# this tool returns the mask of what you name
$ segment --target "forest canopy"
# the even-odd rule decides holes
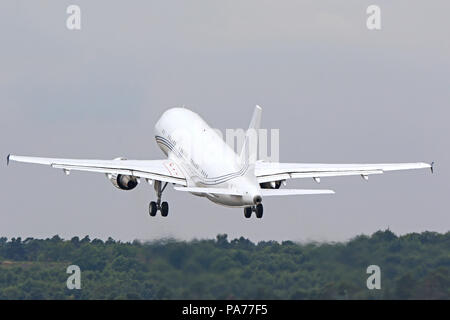
[[[149,242],[125,242],[75,237],[67,241],[57,236],[45,239],[0,238],[0,299],[450,299],[450,232],[443,234],[432,232],[414,233],[398,236],[388,230],[376,232],[370,236],[360,235],[345,243],[304,243],[265,241],[254,243],[244,238],[229,240],[226,234],[219,235],[214,239],[208,240],[178,241],[173,239]],[[81,290],[69,290],[65,284],[69,275],[66,270],[69,265],[78,265],[81,270]],[[381,289],[368,290],[366,283],[368,276],[367,269],[368,265],[378,265],[381,270]]]

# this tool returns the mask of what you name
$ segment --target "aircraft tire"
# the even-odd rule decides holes
[[[154,216],[156,215],[157,211],[157,207],[156,202],[152,201],[151,201],[149,205],[149,215],[153,217]]]
[[[161,214],[163,217],[167,217],[167,216],[169,212],[169,207],[168,202],[162,202],[161,207]]]
[[[256,206],[256,217],[259,218],[259,219],[263,217],[263,205],[260,203],[259,202]]]
[[[250,207],[245,207],[244,210],[244,214],[245,218],[250,218],[252,213],[252,208]]]

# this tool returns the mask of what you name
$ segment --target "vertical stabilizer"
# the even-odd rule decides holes
[[[261,117],[262,109],[259,105],[256,105],[251,120],[249,127],[246,133],[245,138],[241,152],[240,157],[242,163],[253,164],[257,161],[258,141],[258,132],[260,128]]]

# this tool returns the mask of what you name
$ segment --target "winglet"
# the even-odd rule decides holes
[[[7,159],[7,167],[9,165],[10,159],[11,154],[8,154]]]
[[[435,162],[433,160],[430,164],[430,167],[431,173],[434,173],[434,166]]]

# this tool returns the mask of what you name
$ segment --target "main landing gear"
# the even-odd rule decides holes
[[[168,215],[169,211],[169,207],[168,203],[164,201],[164,202],[161,203],[161,199],[162,193],[165,189],[168,183],[166,182],[162,188],[161,185],[161,181],[155,181],[154,186],[154,188],[157,194],[157,201],[151,201],[149,205],[149,215],[151,216],[155,216],[158,210],[161,212],[161,216],[165,217]]]
[[[257,218],[262,218],[263,214],[263,207],[262,203],[259,203],[255,206],[244,207],[244,214],[245,218],[250,218],[252,214],[252,212],[255,212]]]

